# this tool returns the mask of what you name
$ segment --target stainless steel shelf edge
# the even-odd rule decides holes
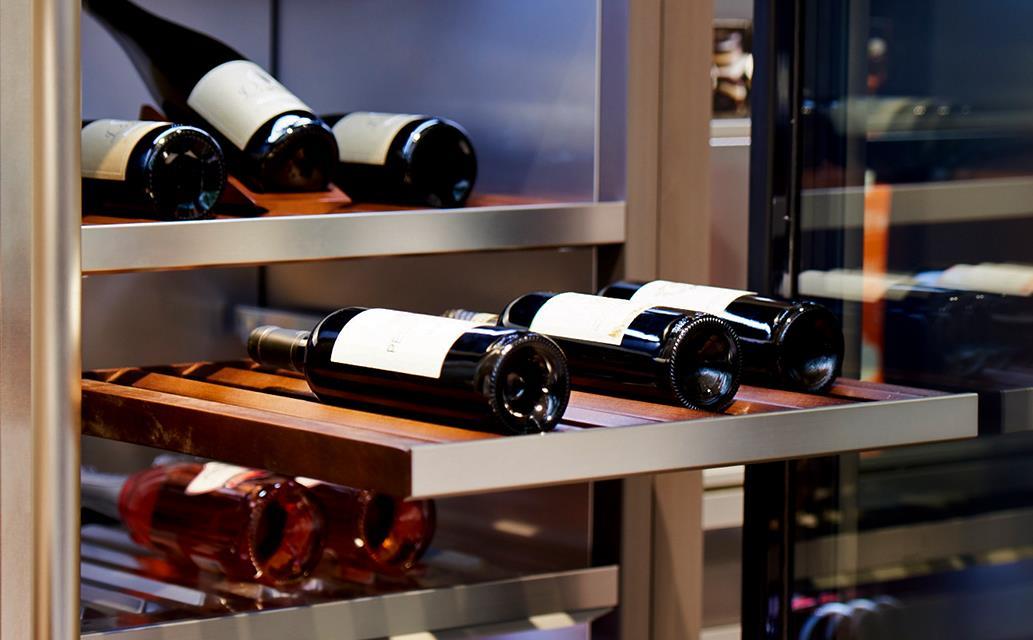
[[[658,423],[631,427],[587,429],[579,431],[414,447],[412,451],[412,496],[424,498],[664,472],[808,457],[973,437],[977,435],[977,397],[974,393],[897,401],[877,402],[741,416],[725,416],[682,422]]]
[[[90,225],[82,228],[82,269],[85,274],[176,269],[411,254],[426,254],[622,243],[625,238],[625,206],[623,202],[547,204],[480,207],[462,209],[348,213],[240,219]]]
[[[82,640],[199,640],[213,638],[231,640],[324,640],[358,640],[531,619],[549,614],[611,608],[618,604],[617,566],[605,566],[596,568],[530,576],[486,583],[410,592],[284,609],[264,611],[198,620],[188,620],[140,628],[82,634]]]

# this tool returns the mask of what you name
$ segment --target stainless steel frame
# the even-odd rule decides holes
[[[87,274],[223,266],[233,266],[362,257],[611,244],[623,243],[625,235],[624,206],[622,202],[500,206],[438,211],[406,211],[332,214],[245,219],[85,226],[82,230],[83,256],[82,271]]]
[[[441,589],[409,592],[294,608],[171,623],[142,628],[82,635],[82,640],[196,640],[202,638],[246,638],[250,640],[321,640],[332,637],[336,640],[354,640],[500,623],[506,621],[529,620],[532,627],[558,626],[565,616],[574,624],[576,613],[611,608],[617,605],[617,566],[601,567]]]
[[[690,421],[640,425],[629,428],[589,429],[563,433],[416,447],[412,453],[412,496],[434,497],[591,480],[816,456],[973,437],[977,435],[977,397],[974,393],[899,401],[857,404],[743,416],[724,416]],[[462,468],[462,475],[451,472]]]
[[[78,521],[80,283],[79,278],[79,4],[70,0],[1,0],[0,11],[0,165],[0,457],[0,635],[4,640],[71,639],[78,635],[78,541],[72,524]]]

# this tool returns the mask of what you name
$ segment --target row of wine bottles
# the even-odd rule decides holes
[[[866,303],[861,317],[863,340],[870,355],[880,354],[879,365],[887,380],[951,390],[1022,387],[1033,385],[1033,271],[1026,265],[982,264],[978,265],[956,265],[943,270],[915,274],[881,274],[845,269],[804,271],[798,278],[798,291],[804,295],[834,302]],[[873,323],[878,329],[866,331]]]
[[[121,521],[136,543],[167,555],[171,560],[225,575],[232,580],[253,581],[280,587],[297,583],[325,563],[326,571],[342,576],[357,571],[399,576],[412,569],[431,543],[436,526],[434,501],[424,500],[406,501],[384,494],[302,478],[292,479],[269,472],[219,463],[178,462],[158,465],[125,477],[83,469],[81,479],[83,507]]]
[[[303,372],[313,392],[324,402],[438,419],[508,434],[542,433],[553,429],[562,417],[572,386],[608,394],[668,403],[716,412],[732,403],[742,377],[752,383],[811,392],[827,391],[840,371],[844,340],[837,317],[821,306],[807,302],[785,302],[758,296],[751,292],[660,281],[646,283],[617,282],[594,294],[533,292],[511,301],[499,315],[453,310],[440,317],[383,309],[351,307],[332,312],[308,332],[268,326],[258,327],[249,335],[248,354],[259,364]]]
[[[332,180],[354,199],[444,207],[463,206],[476,181],[477,165],[473,145],[460,125],[447,119],[420,115],[355,112],[320,117],[266,71],[220,41],[157,16],[125,0],[84,0],[84,7],[106,27],[130,57],[164,114],[176,123],[100,120],[83,127],[83,177],[88,206],[117,210],[128,208],[139,214],[179,219],[205,216],[221,192],[227,171],[256,192],[324,191]]]

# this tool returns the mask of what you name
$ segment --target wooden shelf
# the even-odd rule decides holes
[[[576,392],[558,430],[551,434],[509,437],[326,405],[315,401],[304,380],[295,374],[257,369],[250,363],[201,363],[181,366],[94,372],[83,380],[83,433],[297,475],[417,497],[455,495],[698,468],[820,455],[976,436],[976,395],[946,395],[842,379],[826,397],[744,386],[726,415]]]

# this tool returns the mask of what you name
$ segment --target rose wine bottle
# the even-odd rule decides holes
[[[127,53],[166,116],[175,121],[195,125],[215,135],[227,157],[231,172],[256,191],[318,191],[326,188],[338,155],[333,133],[304,103],[263,69],[220,41],[157,16],[126,0],[84,0],[83,6],[106,27]]]
[[[433,500],[416,500],[406,501],[390,495],[298,477],[297,482],[307,487],[323,511],[326,523],[325,556],[341,571],[356,569],[388,575],[400,575],[412,570],[432,542],[436,524],[436,508]]]
[[[660,308],[644,308],[632,302],[576,293],[538,293],[524,295],[511,302],[499,317],[501,326],[531,330],[554,338],[567,355],[574,386],[621,395],[657,399],[704,410],[719,411],[731,403],[739,386],[741,356],[737,336],[726,323],[709,314]]]
[[[472,144],[461,126],[447,119],[417,115],[363,112],[324,116],[324,120],[331,126],[337,142],[340,161],[334,174],[334,182],[355,200],[385,202],[444,208],[463,206],[471,193],[477,174],[477,161]]]
[[[844,349],[844,340],[841,326],[836,316],[824,307],[810,302],[773,300],[751,292],[657,280],[648,283],[620,281],[601,289],[600,295],[612,298],[626,299],[642,306],[660,306],[711,313],[729,323],[737,333],[742,344],[743,362],[743,377],[746,382],[810,392],[822,392],[829,388],[840,373]]]
[[[311,332],[287,330],[270,326],[255,328],[248,340],[248,353],[259,364],[302,371],[314,393],[325,402],[457,422],[467,426],[510,434],[542,433],[553,429],[565,410],[570,388],[565,356],[551,339],[534,333],[471,322],[391,310],[353,307],[337,310],[319,322]]]
[[[103,119],[84,123],[81,136],[81,164],[84,207],[88,213],[116,213],[167,220],[188,220],[206,218],[225,187],[226,172],[221,148],[209,134],[197,128],[164,122]]]
[[[290,479],[267,472],[211,462],[206,464],[180,463],[153,467],[126,477],[86,470],[82,472],[82,506],[120,520],[136,542],[203,569],[221,573],[234,580],[259,582],[273,586],[289,585],[307,576],[321,559],[324,529],[322,513],[303,487]]]

